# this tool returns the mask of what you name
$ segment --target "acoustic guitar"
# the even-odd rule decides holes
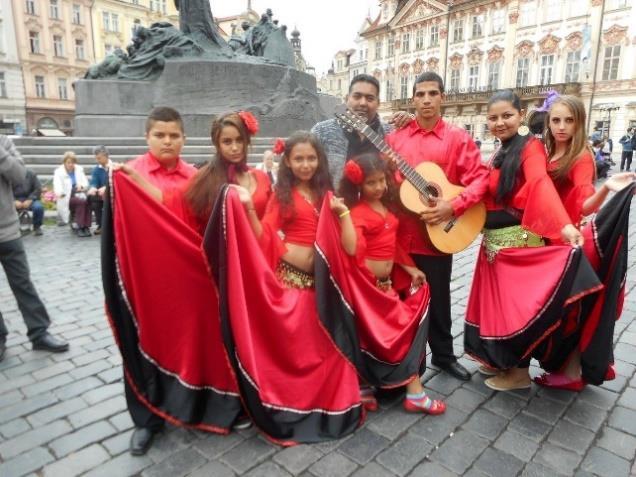
[[[381,152],[395,159],[397,167],[406,180],[401,184],[399,193],[402,204],[413,213],[419,214],[428,206],[434,205],[435,201],[440,198],[449,201],[460,194],[465,188],[449,182],[443,170],[435,163],[426,161],[413,168],[385,143],[382,137],[369,126],[366,121],[347,109],[344,113],[334,113],[341,127],[349,131],[357,131],[365,137]],[[486,209],[484,204],[480,202],[467,209],[461,216],[452,218],[448,221],[435,225],[425,224],[431,242],[438,251],[451,254],[462,251],[472,243],[482,230],[486,219]]]

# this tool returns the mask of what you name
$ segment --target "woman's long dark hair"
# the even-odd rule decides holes
[[[382,160],[378,153],[365,153],[350,159],[358,164],[362,170],[364,179],[363,182],[370,175],[379,172],[384,173],[387,186],[387,191],[382,198],[382,203],[388,208],[392,208],[396,194],[396,189],[394,181],[387,162]],[[352,182],[344,175],[343,175],[339,184],[338,193],[344,200],[345,204],[350,208],[356,205],[361,200],[361,194],[362,184],[357,185]]]
[[[294,175],[291,169],[286,163],[290,156],[294,147],[299,144],[305,143],[311,145],[315,151],[318,158],[318,167],[310,182],[310,186],[315,195],[317,202],[315,205],[320,208],[323,199],[328,190],[332,190],[332,183],[329,171],[327,158],[323,148],[319,140],[313,133],[306,131],[297,131],[290,136],[285,142],[285,149],[279,166],[277,182],[274,190],[281,207],[282,214],[284,218],[290,218],[294,216],[295,212],[293,207],[292,190],[298,181]]]
[[[517,133],[502,143],[493,160],[493,167],[500,170],[500,176],[495,199],[498,204],[506,205],[510,202],[512,194],[518,180],[518,174],[521,163],[521,154],[523,149],[528,141],[532,136],[530,135],[522,136]],[[488,108],[494,104],[502,101],[509,102],[520,114],[522,111],[521,102],[519,96],[510,90],[502,90],[494,94],[490,99],[488,103]]]
[[[224,127],[229,126],[235,127],[239,132],[244,144],[244,157],[241,163],[245,164],[247,160],[247,153],[250,142],[250,136],[243,121],[236,112],[220,115],[212,122],[210,135],[212,142],[216,149],[215,155],[199,170],[190,183],[186,192],[185,197],[196,217],[207,218],[210,214],[222,185],[228,183],[228,168],[230,164],[220,156],[220,136]]]

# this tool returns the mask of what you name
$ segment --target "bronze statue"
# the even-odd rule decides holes
[[[219,33],[212,14],[209,0],[174,0],[175,6],[179,12],[179,25],[181,32],[190,37],[206,48],[211,46],[226,50],[227,46],[225,41]]]

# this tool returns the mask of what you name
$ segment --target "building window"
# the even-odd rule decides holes
[[[390,37],[388,42],[387,51],[387,58],[392,58],[394,55],[395,39],[394,37]]]
[[[85,59],[84,40],[82,39],[75,39],[75,53],[76,59],[80,60],[84,60]]]
[[[488,90],[495,90],[499,88],[500,62],[489,63],[488,76]]]
[[[455,20],[453,24],[453,40],[454,42],[458,42],[463,41],[463,20]]]
[[[113,47],[111,44],[105,44],[104,46],[105,56],[107,56],[112,53],[114,48]]]
[[[425,33],[423,28],[419,28],[416,33],[415,44],[415,48],[416,50],[420,50],[424,48],[424,33]]]
[[[25,3],[26,13],[32,15],[36,15],[35,4],[35,0],[25,0]]]
[[[469,67],[469,69],[468,86],[470,91],[475,91],[478,89],[479,79],[479,67],[478,65],[474,65]]]
[[[548,85],[552,83],[553,72],[554,60],[554,55],[542,55],[541,58],[540,81],[539,85]]]
[[[72,9],[72,23],[74,24],[81,25],[81,6],[77,4],[73,4]]]
[[[39,98],[46,98],[45,89],[44,77],[39,75],[36,75],[34,79],[35,79],[35,84],[36,96]]]
[[[483,35],[484,14],[481,14],[480,15],[476,15],[472,16],[472,38],[476,38],[484,36]]]
[[[102,12],[103,30],[107,32],[111,31],[110,28],[110,14],[107,12]]]
[[[41,52],[40,49],[40,39],[39,32],[31,31],[29,33],[29,41],[30,49],[31,53],[34,53],[38,54]]]
[[[343,60],[341,59],[340,58],[337,62],[337,71],[341,71],[343,67]]]
[[[0,18],[0,53],[4,52],[5,50],[5,40],[4,25],[3,20],[4,19]]]
[[[437,25],[431,25],[430,34],[430,46],[438,46],[439,44],[439,26]]]
[[[61,36],[57,35],[54,35],[53,37],[54,55],[57,57],[63,57],[64,55],[63,41]]]
[[[458,91],[460,87],[460,70],[458,69],[453,69],[451,70],[450,83],[450,90],[453,91]]]
[[[161,12],[165,15],[167,13],[166,0],[150,0],[150,10],[153,11]]]
[[[524,87],[528,85],[529,77],[529,58],[518,58],[517,63],[516,83],[516,87]]]
[[[400,98],[403,99],[407,99],[408,97],[408,76],[404,75],[406,76],[401,76],[400,81]]]
[[[402,49],[402,53],[406,53],[410,51],[410,33],[407,32],[402,35],[402,46],[401,44]]]
[[[64,100],[68,100],[68,96],[67,79],[65,78],[58,78],[58,93],[59,99]]]
[[[575,82],[579,81],[579,74],[581,58],[581,54],[579,50],[574,52],[569,52],[567,56],[566,64],[565,81],[566,83],[571,82]]]
[[[375,59],[382,59],[383,41],[379,39],[375,41]]]
[[[534,25],[537,23],[537,7],[534,1],[523,3],[520,6],[520,26],[522,27]]]
[[[392,100],[394,96],[393,85],[392,81],[388,80],[386,82],[386,101],[390,101]]]
[[[7,92],[6,85],[5,74],[4,72],[0,72],[0,97],[5,98],[7,97]]]
[[[622,46],[618,45],[613,46],[605,47],[603,70],[602,79],[605,80],[615,80],[618,78],[618,74],[619,60],[621,47]]]
[[[611,10],[622,8],[624,8],[628,6],[629,0],[607,0],[606,5],[606,11]]]
[[[494,11],[492,15],[492,28],[491,33],[494,34],[503,33],[505,30],[506,14],[505,10],[502,8]]]
[[[53,19],[60,19],[59,12],[58,0],[50,0],[50,18]]]
[[[112,13],[111,16],[111,24],[112,32],[119,32],[119,22],[118,15],[114,13]]]
[[[561,19],[561,10],[563,2],[562,0],[547,0],[546,9],[546,22],[557,21]]]

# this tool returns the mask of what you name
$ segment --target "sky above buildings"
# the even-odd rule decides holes
[[[337,51],[353,47],[356,34],[369,11],[373,20],[379,11],[378,0],[252,0],[252,9],[259,13],[263,13],[267,8],[271,8],[275,19],[279,19],[281,24],[288,25],[288,36],[296,26],[301,33],[303,54],[308,63],[315,67],[318,75],[325,73],[330,66],[334,55]],[[248,0],[210,0],[213,16],[218,17],[224,17],[238,14],[246,10]]]

